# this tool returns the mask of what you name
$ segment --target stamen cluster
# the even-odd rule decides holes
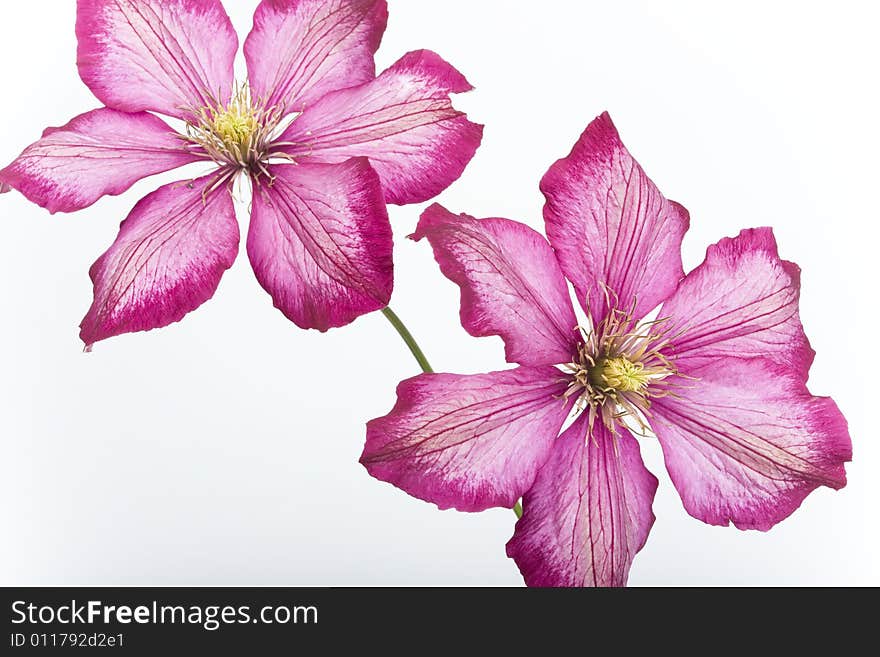
[[[647,420],[650,416],[651,399],[672,395],[668,378],[677,373],[673,363],[662,351],[672,348],[665,328],[666,320],[659,320],[639,323],[633,319],[634,306],[631,311],[612,310],[601,323],[588,329],[579,327],[583,339],[571,362],[561,367],[569,376],[569,386],[564,395],[565,399],[577,397],[577,411],[588,411],[591,431],[597,417],[614,434],[619,426],[644,434],[649,430]]]
[[[252,98],[249,85],[245,83],[237,85],[230,101],[225,104],[214,99],[209,100],[208,105],[191,111],[192,118],[187,122],[186,137],[205,157],[232,171],[244,171],[257,180],[263,175],[271,181],[272,177],[267,168],[269,161],[274,158],[291,159],[277,148],[286,144],[275,141],[282,130],[286,114],[283,107],[275,106],[267,107],[264,101]]]

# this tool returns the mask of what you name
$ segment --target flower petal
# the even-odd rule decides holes
[[[184,151],[180,139],[168,125],[149,113],[130,114],[107,108],[103,108],[80,115],[63,127],[47,129],[40,140],[30,146],[11,164],[0,172],[0,184],[17,189],[30,200],[52,212],[73,212],[89,206],[103,196],[121,194],[142,178],[170,170],[198,160],[198,158]]]
[[[466,115],[453,107],[448,95],[471,90],[471,86],[459,72],[432,51],[418,51],[407,54],[372,82],[329,94],[307,109],[290,127],[280,141],[298,144],[286,149],[295,157],[309,157],[317,161],[338,162],[353,156],[367,156],[381,177],[388,202],[400,205],[427,201],[444,190],[460,177],[481,143],[483,127],[469,121]]]
[[[391,483],[417,498],[436,504],[439,508],[473,512],[495,507],[512,507],[532,484],[538,469],[546,458],[571,407],[559,399],[567,386],[553,367],[522,367],[513,370],[472,376],[441,374],[422,375],[404,382],[398,387],[398,403],[388,416],[368,422],[366,444],[361,461],[373,477]]]
[[[523,501],[523,516],[517,523],[514,535],[507,545],[507,555],[515,560],[528,586],[541,587],[621,587],[626,585],[630,568],[636,554],[645,544],[655,519],[651,508],[659,481],[644,467],[637,441],[623,428],[616,438],[600,423],[595,426],[590,437],[588,415],[583,413],[555,444],[548,460],[539,472],[534,485],[525,495]]]
[[[104,104],[115,109],[130,112],[149,110],[184,119],[191,114],[187,111],[207,105],[210,98],[225,102],[230,95],[234,78],[233,66],[238,47],[238,38],[220,0],[77,0],[78,66],[82,80]]]
[[[579,298],[597,324],[607,314],[606,289],[617,298],[616,308],[627,311],[635,305],[635,318],[642,318],[672,293],[683,274],[681,258],[681,242],[689,224],[688,212],[681,206],[666,200],[624,146],[609,116],[606,112],[589,125],[569,156],[555,163],[542,180],[541,188],[547,200],[544,211],[547,234],[560,260],[563,270],[574,285]]]
[[[273,185],[255,189],[247,251],[258,280],[284,314],[301,328],[325,330],[346,325],[362,315],[386,307],[393,289],[393,238],[379,178],[364,157],[336,165],[322,164],[277,165],[270,169],[275,178]]]
[[[659,398],[652,408],[652,426],[662,446],[668,470],[688,513],[712,525],[727,525],[731,522],[740,529],[767,530],[790,515],[813,490],[823,485],[838,489],[846,484],[844,463],[851,459],[851,444],[846,421],[832,400],[812,396],[801,383],[793,380],[785,370],[768,359],[725,357],[692,372],[697,380],[680,382],[679,398]]]
[[[269,106],[282,106],[289,112],[301,112],[329,92],[363,83],[375,77],[374,55],[380,44],[386,27],[388,14],[386,0],[263,0],[255,12],[253,29],[245,42],[244,51],[247,63],[251,88],[255,96],[264,99]]]
[[[577,324],[566,281],[551,248],[545,239],[526,225],[505,219],[478,219],[465,215],[454,215],[436,203],[425,211],[414,236],[415,240],[428,239],[443,273],[462,289],[461,323],[469,333],[477,337],[499,335],[504,339],[508,361],[525,365],[553,365],[570,362],[577,353]]]
[[[800,270],[796,265],[779,259],[775,238],[770,228],[744,230],[737,238],[726,238],[708,249],[705,261],[685,278],[675,292],[663,305],[661,316],[669,319],[669,332],[677,335],[674,341],[676,364],[685,373],[719,357],[766,357],[785,367],[796,380],[805,384],[814,354],[804,333],[799,316]]]
[[[119,235],[108,251],[89,270],[94,286],[94,301],[81,326],[81,337],[88,347],[98,341],[124,333],[152,330],[179,321],[213,296],[223,274],[233,263],[238,252],[239,230],[230,193],[224,185],[211,192],[205,191],[217,178],[210,176],[190,182],[173,183],[160,188],[140,201],[122,224]]]

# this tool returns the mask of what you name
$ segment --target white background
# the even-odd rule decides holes
[[[503,509],[476,515],[442,512],[368,476],[358,463],[366,421],[391,409],[396,382],[418,371],[382,316],[373,315],[327,335],[299,331],[276,311],[241,256],[214,299],[175,327],[101,342],[92,354],[82,354],[76,328],[92,297],[87,268],[115,237],[117,226],[139,197],[181,173],[139,183],[133,190],[77,214],[52,216],[13,193],[0,197],[0,345],[0,584],[519,585],[522,579],[503,551],[515,517]],[[658,444],[642,440],[646,462],[660,479],[655,529],[632,570],[631,584],[880,584],[878,515],[880,442],[869,416],[880,388],[877,323],[878,154],[880,150],[876,4],[867,2],[641,2],[470,0],[390,0],[391,20],[378,62],[384,68],[409,49],[433,48],[460,68],[478,89],[456,102],[487,127],[483,148],[463,178],[439,199],[453,210],[515,218],[541,228],[540,177],[554,160],[565,155],[591,118],[608,108],[628,146],[666,195],[688,206],[694,224],[684,243],[686,269],[700,263],[707,245],[744,227],[772,225],[784,255],[804,269],[802,317],[818,356],[810,378],[813,393],[834,396],[849,420],[855,448],[847,489],[813,493],[795,515],[767,534],[706,526],[686,515],[663,467]],[[4,2],[0,38],[3,84],[0,108],[0,160],[9,161],[44,129],[98,106],[75,72],[74,1]],[[470,339],[458,324],[458,290],[439,273],[427,245],[407,242],[421,208],[394,209],[398,287],[392,304],[411,325],[438,370],[472,373],[504,368],[500,341]],[[256,2],[237,0],[226,4],[243,37]]]

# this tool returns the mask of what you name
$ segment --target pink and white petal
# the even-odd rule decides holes
[[[142,178],[174,169],[199,159],[185,151],[181,140],[169,126],[156,116],[145,112],[131,114],[107,108],[103,108],[80,115],[63,127],[47,129],[40,140],[30,146],[11,164],[0,172],[0,185],[18,190],[31,201],[47,209],[52,213],[77,211],[91,205],[103,196],[121,194]]]
[[[230,96],[234,78],[233,66],[238,47],[238,37],[220,0],[77,0],[78,67],[82,80],[106,106],[125,112],[154,111],[181,119],[189,118],[192,111],[208,104],[209,99],[225,102]]]
[[[499,335],[504,341],[508,362],[526,365],[553,365],[570,362],[577,355],[577,322],[572,306],[567,284],[552,249],[544,238],[526,225],[505,219],[475,219],[467,215],[454,215],[436,203],[425,211],[413,236],[417,241],[426,237],[433,247],[435,258],[444,274],[461,288],[461,323],[469,333],[477,337]]]
[[[366,445],[360,461],[373,477],[392,484],[415,497],[435,504],[442,509],[476,512],[495,507],[511,508],[532,485],[538,470],[545,460],[572,406],[560,399],[567,386],[554,367],[521,367],[513,370],[477,375],[425,374],[403,382],[397,388],[398,401],[391,413],[368,423]]]
[[[608,114],[604,113],[589,125],[569,156],[554,164],[542,180],[541,189],[547,200],[544,211],[547,234],[560,260],[563,270],[574,285],[579,299],[597,323],[607,315],[606,289],[616,300],[617,309],[629,311],[635,303],[635,318],[642,318],[673,292],[684,274],[681,259],[681,242],[690,224],[688,213],[682,206],[666,200],[624,146]]]
[[[393,289],[393,237],[379,179],[365,158],[334,164],[277,165],[270,169],[275,178],[272,185],[255,189],[248,245],[248,252],[255,274],[278,308],[299,327],[324,331],[349,324],[361,315],[386,307]]]
[[[644,547],[655,518],[652,505],[658,481],[644,466],[637,441],[624,428],[616,438],[600,423],[593,427],[592,437],[588,436],[589,424],[587,414],[582,414],[554,445],[550,457],[539,472],[534,485],[523,497],[523,517],[517,523],[514,535],[507,545],[507,553],[517,564],[528,587],[621,587],[626,585],[634,556]]]
[[[88,347],[101,340],[126,333],[156,329],[179,321],[213,296],[225,271],[231,267],[238,252],[239,232],[231,196],[225,184],[212,191],[205,191],[217,178],[211,175],[191,182],[173,183],[160,188],[140,201],[122,224],[119,235],[111,247],[91,268],[90,275],[94,284],[94,301],[81,325],[81,338]]]
[[[740,529],[767,530],[794,512],[810,492],[823,485],[838,489],[846,485],[844,463],[851,460],[852,447],[845,418],[831,399],[812,396],[802,384],[792,380],[784,368],[767,359],[724,357],[698,371],[696,381],[680,381],[679,398],[659,398],[652,408],[652,426],[662,446],[668,470],[689,514],[709,524],[726,526],[731,522]]]
[[[375,77],[374,55],[380,44],[387,24],[388,13],[386,0],[262,0],[255,13],[253,28],[245,43],[244,49],[252,92],[269,106],[280,106],[291,112],[301,112],[329,92],[363,83]]]
[[[708,249],[705,261],[683,280],[676,291],[663,305],[660,316],[669,319],[668,331],[673,335],[677,368],[687,373],[714,359],[728,357],[765,357],[785,366],[796,380],[805,384],[814,354],[804,333],[799,316],[800,271],[796,264],[780,260],[772,230],[768,228],[743,230],[737,238],[726,238]]]
[[[388,202],[400,205],[427,201],[440,193],[458,179],[475,154],[482,140],[483,126],[470,122],[464,114],[453,107],[449,94],[468,91],[473,88],[457,70],[431,51],[410,52],[371,82],[329,94],[305,110],[279,140],[296,144],[285,148],[295,157],[308,157],[316,161],[338,162],[353,156],[367,156],[381,177]]]

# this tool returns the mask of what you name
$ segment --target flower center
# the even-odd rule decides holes
[[[236,149],[241,152],[248,152],[254,134],[258,132],[260,126],[256,118],[256,112],[252,106],[231,105],[225,108],[213,118],[211,128],[214,133],[227,149]]]
[[[634,363],[623,356],[601,359],[589,371],[588,376],[590,384],[597,387],[623,392],[643,392],[651,381],[651,377],[641,362]]]
[[[590,412],[590,429],[598,417],[613,434],[619,425],[643,433],[648,430],[647,420],[652,398],[669,395],[669,377],[677,373],[673,364],[662,352],[670,349],[670,343],[663,328],[665,321],[641,323],[633,322],[632,314],[614,310],[599,325],[588,331],[583,329],[583,340],[576,356],[571,363],[561,366],[569,376],[569,386],[563,397],[567,399],[577,397],[576,410]]]
[[[267,166],[271,158],[292,159],[276,148],[283,145],[276,141],[283,128],[285,113],[283,108],[275,106],[268,108],[262,100],[252,98],[249,85],[245,83],[236,86],[232,97],[227,104],[212,100],[206,106],[191,111],[192,117],[187,123],[186,139],[196,147],[196,151],[223,167],[246,171],[257,180],[262,174],[271,179]]]

